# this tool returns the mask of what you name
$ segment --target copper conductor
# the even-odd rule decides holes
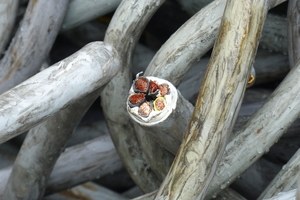
[[[150,80],[149,87],[149,93],[155,93],[159,88],[158,84],[154,81]]]
[[[142,77],[138,76],[143,72],[136,74],[136,78],[133,82],[132,87],[130,91],[131,95],[128,98],[127,104],[129,107],[131,113],[135,112],[134,113],[143,118],[147,118],[152,115],[151,112],[164,110],[167,106],[166,95],[170,94],[170,90],[169,85],[165,83],[161,84],[159,84],[157,80],[155,78],[151,80],[151,77]],[[131,108],[135,108],[132,111]],[[158,113],[152,113],[155,115]]]
[[[138,104],[137,105],[141,103],[145,100],[145,94],[143,93],[139,93],[135,94],[129,97],[129,100],[132,105]]]
[[[165,108],[165,104],[166,102],[164,98],[162,97],[157,98],[154,102],[154,110],[156,111],[160,111],[164,109]]]
[[[253,75],[254,74],[250,74],[249,78],[247,83],[250,84],[254,82],[255,78]]]
[[[147,92],[148,88],[148,81],[145,77],[142,77],[138,78],[135,82],[135,88],[140,91],[143,92]]]
[[[151,106],[149,102],[145,102],[141,104],[138,111],[139,111],[139,113],[142,117],[146,117],[150,114],[152,110]]]
[[[162,84],[160,86],[159,84],[160,94],[163,98],[166,94],[170,93],[169,92],[169,88],[168,85]]]

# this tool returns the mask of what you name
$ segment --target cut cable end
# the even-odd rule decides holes
[[[129,92],[129,96],[127,100],[127,108],[128,112],[132,118],[136,121],[140,123],[156,123],[168,117],[176,105],[177,97],[177,89],[169,82],[163,79],[158,78],[150,76],[145,77],[139,75],[142,73],[138,73],[133,83]]]

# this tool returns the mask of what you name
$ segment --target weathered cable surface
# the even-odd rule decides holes
[[[266,199],[263,200],[298,200],[296,196],[296,189],[294,189],[286,192],[284,192],[280,193],[270,198]]]
[[[251,118],[236,135],[228,144],[226,148],[225,155],[221,161],[211,185],[208,190],[208,198],[215,195],[223,188],[227,186],[241,174],[269,149],[286,131],[288,128],[298,116],[300,112],[298,106],[300,102],[300,81],[298,81],[300,65],[299,61],[295,69],[293,69],[272,95],[266,104],[254,114]],[[149,194],[148,197],[153,199],[153,194]],[[243,153],[247,151],[247,155]]]
[[[8,90],[37,73],[49,52],[53,44],[61,25],[69,0],[55,0],[51,1],[45,0],[31,0],[28,5],[24,18],[15,36],[0,63],[1,68],[0,75],[0,94]]]
[[[161,49],[153,59],[150,65],[150,72],[147,74],[147,70],[146,72],[146,76],[147,75],[152,75],[160,77],[164,77],[169,80],[173,80],[174,76],[171,76],[169,72],[171,71],[175,71],[175,73],[178,73],[177,69],[183,70],[181,68],[185,66],[185,64],[179,66],[181,66],[182,67],[178,67],[178,63],[180,64],[179,60],[181,57],[176,55],[176,53],[179,48],[174,48],[174,52],[172,49],[170,52],[170,47],[172,47],[172,44],[178,44],[177,41],[179,40],[171,40],[175,37],[174,35],[179,34],[177,33],[184,29],[182,28],[175,33],[162,48],[164,47],[167,52],[164,56]],[[269,4],[268,8],[271,8],[285,1],[277,1],[273,0],[275,1],[270,1]],[[186,35],[182,35],[182,37],[180,37],[180,40],[184,40]],[[193,47],[198,47],[192,45],[191,47],[191,51],[196,52],[198,51],[194,51]],[[181,50],[188,46],[185,46],[181,45],[180,51]],[[175,77],[176,80],[172,82],[174,83],[175,81],[180,82],[177,77]],[[217,7],[219,3],[216,1],[214,2]],[[165,67],[166,66],[164,62],[166,62],[168,67],[166,70]],[[215,40],[214,39],[214,38],[208,37],[207,39]],[[191,37],[194,33],[192,30],[191,35]],[[162,60],[159,59],[159,57],[162,58]],[[201,42],[205,41],[207,40],[201,40],[203,41]],[[166,58],[165,61],[163,59]],[[190,28],[193,27],[192,25]],[[162,65],[159,64],[162,63]],[[151,66],[152,63],[153,66]]]
[[[0,96],[0,144],[33,127],[47,118],[56,113],[63,108],[71,104],[77,100],[98,89],[102,85],[106,83],[117,73],[120,68],[120,64],[118,54],[113,47],[102,42],[94,42],[87,45],[74,54],[48,68],[8,91]]]
[[[300,150],[298,150],[288,162],[284,165],[282,169],[276,176],[260,196],[258,199],[263,199],[270,198],[282,192],[286,192],[293,189],[297,188],[298,177],[300,166]]]
[[[46,193],[47,195],[67,189],[84,182],[90,181],[103,176],[114,172],[121,169],[122,163],[118,156],[111,139],[109,135],[106,135],[99,137],[81,144],[70,147],[65,150],[58,159],[51,174],[49,181],[47,182],[47,186]],[[5,187],[12,169],[12,167],[11,167],[0,170],[0,197],[4,193]]]
[[[214,39],[215,39],[216,31],[220,23],[215,18],[207,20],[208,14],[209,12],[213,12],[219,15],[225,7],[222,3],[218,6],[218,3],[206,7],[193,17],[172,35],[156,54],[148,66],[145,73],[146,76],[154,76],[160,78],[166,79],[176,86],[178,85],[185,74],[194,62],[212,47]],[[163,148],[157,148],[154,152],[148,151],[145,152],[146,157],[155,157],[156,159],[149,160],[155,171],[165,172],[166,170],[156,165],[156,163],[163,163],[167,169],[170,165],[169,161],[173,159],[173,156],[169,155],[167,151]],[[136,127],[139,131],[137,132],[138,138],[147,138],[147,141],[151,141],[151,137],[147,135],[159,134],[159,132],[154,132]],[[172,143],[166,149],[173,150],[174,154],[178,151]],[[174,134],[183,134],[182,129],[178,129]],[[209,22],[208,25],[201,26],[202,22]],[[181,128],[188,124],[181,123]],[[208,26],[214,28],[207,30]],[[156,142],[152,142],[153,147],[155,143]],[[163,144],[159,140],[158,143]],[[213,10],[216,6],[217,9]],[[187,31],[190,34],[186,34]]]
[[[233,140],[228,143],[224,156],[208,191],[211,196],[220,190],[220,185],[223,185],[222,189],[227,186],[253,163],[265,153],[286,131],[291,124],[296,120],[300,112],[300,108],[297,106],[300,102],[300,81],[298,80],[300,68],[300,62],[298,62],[296,68],[292,70],[273,93],[267,102],[263,106],[263,107],[256,112],[237,134],[237,135]]]
[[[226,1],[222,0],[217,0],[202,9],[192,17],[175,32],[160,49],[149,64],[145,72],[145,76],[154,76],[168,80],[175,86],[177,86],[188,70],[196,60],[201,58],[205,53],[211,49],[218,32],[222,15]],[[212,12],[214,16],[210,16]]]
[[[226,6],[219,34],[203,84],[198,97],[193,115],[186,134],[170,170],[167,176],[156,195],[156,199],[203,199],[219,163],[231,132],[246,86],[258,45],[260,35],[267,12],[267,1],[252,1],[248,0],[240,1],[232,1],[228,0]]]
[[[10,34],[13,28],[15,20],[17,13],[17,9],[19,1],[19,0],[10,1],[4,0],[0,0],[0,54],[1,56],[9,40]]]
[[[64,146],[74,130],[81,120],[87,110],[99,95],[101,91],[97,90],[80,99],[76,100],[77,101],[60,111],[29,131],[23,143],[15,162],[3,196],[4,199],[19,200],[17,199],[30,200],[35,200],[40,199],[43,197],[47,182],[54,165],[61,152],[64,150]],[[22,177],[22,181],[20,181],[20,177]]]
[[[99,89],[91,93],[81,99],[77,99],[75,103],[73,103],[46,120],[46,121],[40,124],[36,127],[30,130],[23,144],[19,154],[16,160],[5,190],[2,198],[9,199],[26,199],[33,200],[42,198],[51,171],[60,153],[64,148],[65,143],[74,129],[76,127],[86,111],[100,93]],[[111,74],[101,73],[112,78],[117,73],[115,72]],[[99,80],[99,88],[107,82]],[[20,183],[19,179],[20,177],[24,177]],[[107,77],[101,77],[108,81]]]
[[[216,0],[211,3],[199,11],[177,30],[164,44],[152,59],[145,72],[145,76],[154,76],[168,80],[175,86],[177,87],[186,73],[195,61],[199,60],[206,52],[212,48],[218,32],[226,1],[227,0]],[[269,9],[287,0],[269,0],[268,10]]]
[[[287,54],[288,50],[287,27],[287,21],[285,17],[269,13],[266,19],[263,30],[261,39],[260,40],[260,46],[273,52],[278,52],[282,53]],[[184,10],[188,12],[190,15],[194,15],[196,13],[206,5],[212,2],[212,4],[214,3],[218,4],[218,2],[217,1],[207,0],[194,1],[190,0],[177,0]],[[269,4],[269,8],[271,8],[277,6],[278,4],[282,3],[287,0],[271,0]],[[215,13],[213,13],[214,15],[209,15],[209,17],[215,17]]]
[[[288,73],[290,69],[289,66],[288,57],[280,53],[270,53],[269,51],[262,49],[258,49],[255,59],[254,65],[256,76],[254,83],[254,85],[259,85],[276,81],[282,80]],[[191,102],[194,103],[196,100],[197,95],[203,79],[208,61],[208,58],[203,58],[193,66],[188,72],[178,87],[178,89],[184,97]],[[248,98],[254,101],[260,101],[256,98],[260,95],[265,96],[260,93],[257,97],[256,95],[252,98]],[[258,90],[251,90],[254,91],[260,91]]]
[[[131,76],[132,54],[135,46],[143,29],[151,17],[164,1],[164,0],[149,1],[147,0],[138,1],[126,0],[121,2],[112,19],[105,36],[105,41],[113,45],[117,50],[120,56],[122,68],[120,72],[116,76],[104,89],[101,95],[101,101],[103,110],[109,129],[111,135],[117,150],[127,170],[134,181],[142,190],[148,192],[152,191],[158,187],[160,183],[156,175],[151,169],[148,162],[144,158],[143,153],[140,149],[140,145],[136,137],[132,122],[126,110],[125,102],[127,98],[129,89],[132,81]]]
[[[163,76],[164,72],[172,71],[173,69],[175,70],[179,67],[176,67],[178,62],[177,63],[177,58],[181,58],[179,56],[175,57],[176,53],[174,55],[173,52],[175,51],[171,51],[171,53],[167,54],[166,55],[166,60],[171,60],[175,61],[173,63],[169,62],[170,66],[168,66],[170,70],[167,70],[163,69],[165,65],[158,65],[163,61],[158,61],[159,59],[157,58],[159,55],[156,55],[153,60],[151,64],[156,65],[154,64],[153,63],[157,63],[155,64],[157,65],[153,67],[152,65],[153,70],[156,67],[158,68],[155,71],[158,73],[156,74],[160,74],[159,77],[162,76]],[[271,8],[285,1],[276,1],[278,0],[271,1],[273,0],[269,1],[269,4],[268,8]],[[165,44],[166,48],[167,46],[169,47],[165,49],[171,50],[169,49],[168,49],[173,42],[168,41],[169,46]],[[152,199],[154,194],[153,193],[150,195],[147,196]],[[153,75],[151,70],[152,70],[150,66],[150,69],[151,73],[145,75]],[[166,79],[169,79],[168,75],[170,74],[166,73]],[[220,184],[216,184],[215,186],[220,187]],[[175,59],[170,59],[172,58],[173,55]],[[162,67],[162,72],[159,68]],[[160,58],[164,58],[164,56],[160,55],[162,57]],[[183,36],[181,39],[184,38]],[[181,66],[186,66],[184,65],[183,65]],[[238,174],[240,174],[239,172]],[[192,33],[193,35],[193,32]],[[160,73],[161,72],[163,73]],[[152,194],[152,197],[151,196]]]
[[[84,182],[91,181],[97,178],[103,177],[105,175],[110,174],[121,169],[123,165],[120,159],[112,141],[109,135],[105,135],[72,147],[66,149],[58,159],[55,165],[48,181],[46,190],[46,194],[52,194],[56,192],[64,190],[77,185]]]
[[[289,43],[288,48],[288,53],[290,65],[291,69],[295,65],[300,58],[300,35],[299,31],[300,17],[300,2],[296,0],[290,0],[288,3],[288,11],[287,15],[288,21],[288,39]]]
[[[141,146],[141,150],[144,151],[143,154],[145,158],[149,164],[149,168],[156,174],[161,183],[164,179],[169,170],[175,156],[159,143],[161,142],[157,140],[153,136],[153,132],[149,132],[145,131],[144,127],[140,126],[139,124],[135,123],[134,126],[136,132],[136,136]]]
[[[61,31],[65,31],[80,25],[81,24],[85,23],[90,20],[95,19],[95,18],[109,13],[116,9],[119,4],[120,4],[121,0],[109,0],[111,1],[103,0],[84,1],[78,0],[74,0],[70,2],[66,15],[64,19],[61,27]]]

